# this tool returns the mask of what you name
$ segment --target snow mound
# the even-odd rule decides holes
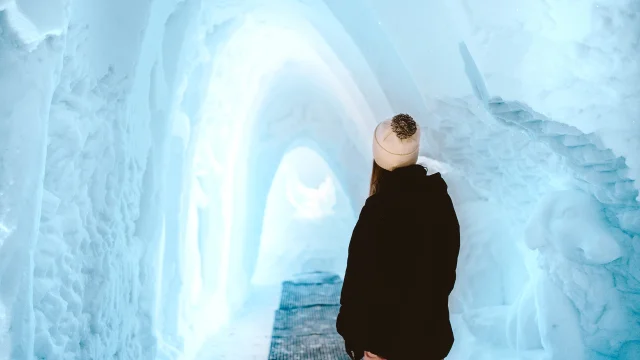
[[[49,0],[45,1],[33,0],[5,0],[0,3],[0,10],[6,13],[7,21],[10,28],[25,45],[32,46],[36,45],[48,36],[57,36],[65,32],[68,25],[68,6],[69,0]]]

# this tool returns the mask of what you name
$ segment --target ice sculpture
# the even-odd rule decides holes
[[[615,290],[611,274],[604,269],[595,266],[609,263],[622,257],[622,249],[615,237],[614,232],[605,221],[600,204],[591,196],[578,190],[566,190],[547,194],[542,200],[528,224],[524,241],[531,250],[540,249],[540,266],[542,270],[530,283],[532,289],[526,291],[518,302],[517,310],[510,319],[509,332],[511,345],[517,347],[523,342],[539,343],[549,351],[552,359],[586,359],[592,357],[585,353],[582,333],[591,333],[589,338],[614,339],[616,333],[627,331],[624,321],[630,315],[621,310],[620,298]],[[592,343],[590,348],[602,352],[607,351]]]
[[[506,332],[511,347],[525,350],[543,348],[551,359],[592,359],[600,356],[625,358],[632,350],[621,350],[635,343],[640,335],[640,324],[629,320],[634,318],[638,298],[628,293],[630,284],[639,285],[635,278],[637,253],[634,246],[635,220],[630,222],[627,214],[638,210],[636,199],[638,192],[624,175],[627,167],[622,158],[616,158],[607,148],[602,148],[597,137],[584,134],[576,129],[550,120],[517,102],[506,102],[499,98],[489,98],[489,92],[466,46],[461,44],[461,52],[475,94],[493,116],[511,126],[516,126],[550,145],[554,151],[564,157],[577,180],[567,180],[559,186],[570,186],[568,190],[550,191],[543,195],[532,212],[524,232],[524,242],[530,250],[538,250],[539,271],[532,270],[532,279],[510,311]],[[500,313],[489,321],[497,332],[504,331],[501,324],[504,314]],[[473,329],[479,318],[469,318]]]

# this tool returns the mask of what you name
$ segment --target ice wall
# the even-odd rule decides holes
[[[458,341],[450,358],[562,357],[565,350],[552,339],[562,339],[586,359],[636,359],[639,349],[637,335],[639,269],[637,181],[640,175],[638,105],[638,2],[586,2],[570,7],[561,1],[455,1],[445,2],[362,0],[241,0],[69,1],[0,0],[0,358],[22,359],[43,358],[192,358],[209,333],[217,330],[242,303],[257,263],[267,196],[280,161],[290,149],[311,143],[332,169],[356,213],[364,199],[370,162],[370,134],[376,122],[396,112],[411,112],[424,127],[423,154],[447,165],[447,178],[464,228],[459,281],[451,303]],[[548,218],[553,209],[563,209],[558,216],[579,227],[578,218],[587,216],[597,237],[577,236]],[[470,73],[458,46],[465,42],[479,70]],[[555,338],[553,315],[567,316]]]
[[[198,2],[131,2],[10,1],[0,4],[0,40],[2,48],[0,82],[2,115],[0,119],[1,165],[0,200],[2,236],[0,240],[2,308],[0,344],[4,358],[17,359],[48,358],[155,358],[157,343],[152,319],[155,303],[155,268],[164,201],[165,164],[174,100],[179,89],[174,79],[182,76],[183,61],[174,53],[184,49],[184,31],[193,26],[198,14]],[[187,50],[184,55],[194,58]]]

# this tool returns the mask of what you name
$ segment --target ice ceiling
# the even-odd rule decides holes
[[[457,341],[451,359],[640,359],[640,211],[637,182],[640,177],[640,25],[638,1],[489,0],[422,1],[354,0],[108,0],[0,0],[0,359],[192,359],[209,334],[224,325],[243,302],[259,261],[267,200],[280,163],[290,151],[304,146],[325,160],[355,215],[366,197],[370,163],[370,136],[377,122],[397,112],[411,113],[424,128],[423,159],[444,172],[461,221],[463,240],[458,281],[450,302]]]

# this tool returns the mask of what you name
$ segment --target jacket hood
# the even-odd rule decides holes
[[[413,191],[424,191],[428,192],[439,191],[447,192],[447,185],[439,172],[432,175],[427,175],[427,169],[419,164],[406,167],[399,168],[386,175],[380,182],[380,192],[394,192],[398,191],[402,192]]]

